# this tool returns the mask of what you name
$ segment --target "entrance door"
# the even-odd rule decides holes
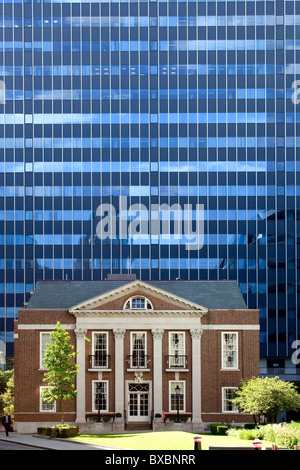
[[[149,422],[149,384],[129,384],[128,401],[128,421],[135,421],[139,422],[142,421]]]

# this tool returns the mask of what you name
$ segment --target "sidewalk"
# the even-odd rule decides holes
[[[2,442],[5,441],[13,443],[17,443],[30,446],[39,448],[45,450],[78,450],[82,451],[87,450],[127,450],[127,449],[102,445],[94,445],[71,441],[64,439],[51,439],[37,435],[21,434],[13,432],[9,434],[9,437],[6,437],[5,433],[0,432],[0,439]]]

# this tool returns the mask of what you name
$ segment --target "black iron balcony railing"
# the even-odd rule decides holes
[[[97,355],[93,355],[89,356],[89,368],[92,369],[110,369],[111,367],[111,357],[110,355],[102,354],[95,354]]]
[[[132,369],[148,369],[150,366],[150,359],[148,355],[140,354],[136,354],[138,355],[133,355],[127,356],[127,368]]]
[[[169,355],[167,356],[166,357],[166,369],[187,369],[188,367],[188,356],[184,355]]]

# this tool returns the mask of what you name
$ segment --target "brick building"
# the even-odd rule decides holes
[[[213,422],[246,422],[252,419],[248,416],[240,414],[233,407],[230,401],[233,392],[240,384],[241,380],[259,375],[259,311],[247,309],[236,282],[229,281],[150,281],[144,282],[124,276],[120,277],[109,276],[106,281],[43,281],[38,283],[27,306],[19,312],[19,317],[15,324],[15,421],[18,432],[34,432],[39,425],[58,423],[60,419],[59,404],[50,405],[42,402],[40,397],[44,382],[43,354],[51,332],[59,321],[62,327],[67,330],[78,354],[77,399],[65,409],[66,422],[79,424],[81,432],[96,432],[139,428],[143,426],[158,430],[180,427],[196,432],[203,430],[206,424]],[[99,409],[102,423],[96,423]],[[181,424],[175,423],[179,414]]]

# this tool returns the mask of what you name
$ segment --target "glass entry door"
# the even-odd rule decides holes
[[[128,401],[128,421],[144,421],[149,422],[149,384],[129,384]]]

